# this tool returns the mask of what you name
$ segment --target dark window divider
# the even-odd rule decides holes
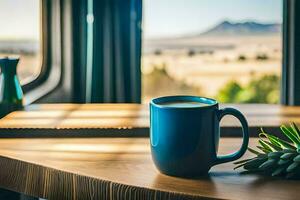
[[[283,0],[283,52],[282,78],[281,95],[281,103],[284,105],[300,105],[300,76],[299,78],[300,72],[300,0]]]

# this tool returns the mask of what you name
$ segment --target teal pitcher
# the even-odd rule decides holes
[[[22,109],[23,107],[23,94],[21,86],[16,72],[17,70],[17,65],[19,61],[19,58],[10,58],[6,57],[4,58],[0,58],[0,68],[1,72],[0,77],[0,118],[13,111]]]

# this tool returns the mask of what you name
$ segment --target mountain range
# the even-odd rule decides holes
[[[222,21],[211,28],[203,32],[193,33],[172,37],[150,38],[146,38],[143,44],[143,52],[153,52],[158,49],[162,50],[167,49],[184,49],[188,47],[196,49],[203,51],[209,51],[217,49],[228,49],[233,48],[235,44],[224,39],[221,37],[230,37],[237,38],[236,42],[239,36],[245,37],[252,36],[271,36],[280,37],[281,31],[281,23],[260,23],[253,21],[238,22],[226,21]],[[209,36],[212,39],[208,39]]]
[[[251,21],[241,22],[235,23],[228,21],[223,21],[212,28],[202,33],[198,34],[198,36],[223,36],[234,35],[232,36],[239,35],[260,35],[275,34],[279,34],[281,31],[281,24],[277,23],[271,23],[267,24],[259,23]]]

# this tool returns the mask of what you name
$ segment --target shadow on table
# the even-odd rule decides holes
[[[215,183],[215,180],[209,175],[203,175],[205,176],[190,178],[192,177],[186,178],[188,177],[182,178],[178,177],[174,177],[162,174],[157,174],[152,184],[153,187],[157,189],[167,191],[174,192],[186,193],[186,191],[198,193],[199,189],[205,187],[211,193],[216,193],[217,191]]]
[[[39,200],[39,198],[37,198],[26,195],[12,191],[0,188],[0,200]]]

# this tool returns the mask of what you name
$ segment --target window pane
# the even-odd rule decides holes
[[[280,83],[282,57],[281,46],[282,0],[254,0],[250,1],[242,0],[228,0],[224,1],[216,0],[144,0],[143,15],[143,44],[142,67],[142,82],[143,102],[148,102],[151,98],[159,96],[184,94],[206,96],[218,99],[221,102],[248,103],[278,103]]]
[[[25,84],[35,79],[39,74],[41,70],[42,63],[41,46],[41,34],[40,30],[41,26],[40,13],[40,0],[0,0],[0,25],[1,29],[0,34],[0,56],[20,56],[20,62],[18,66],[18,73],[21,83],[21,84]]]

